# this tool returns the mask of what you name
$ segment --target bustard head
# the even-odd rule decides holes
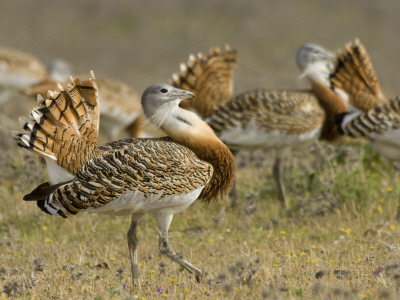
[[[189,98],[193,98],[196,96],[191,92],[173,87],[167,84],[157,84],[149,87],[144,91],[141,100],[143,110],[146,115],[153,124],[159,127],[161,127],[169,117],[176,115],[180,109],[178,104],[183,100]]]
[[[330,70],[330,64],[335,55],[323,47],[316,44],[309,43],[304,45],[299,48],[296,54],[296,62],[299,68],[302,73],[301,77],[308,76],[314,79],[321,80],[327,82]]]

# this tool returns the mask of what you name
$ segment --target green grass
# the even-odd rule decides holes
[[[285,181],[292,206],[286,211],[281,212],[270,170],[273,155],[268,154],[263,164],[248,160],[248,154],[239,155],[243,166],[238,171],[240,203],[233,211],[229,206],[229,199],[210,205],[197,202],[175,218],[170,229],[171,245],[191,262],[206,271],[211,279],[198,284],[189,273],[167,259],[159,257],[157,229],[154,220],[149,217],[144,218],[139,227],[139,261],[143,288],[139,291],[132,288],[131,283],[126,235],[130,220],[126,217],[81,214],[66,220],[45,215],[32,203],[22,201],[22,196],[46,178],[44,170],[34,156],[21,151],[6,154],[10,163],[2,176],[0,191],[0,287],[2,298],[41,299],[139,299],[170,298],[193,299],[203,298],[218,299],[222,298],[237,299],[247,298],[284,299],[397,299],[400,285],[399,226],[395,219],[398,203],[399,175],[394,165],[378,156],[367,144],[350,141],[336,147],[320,144],[311,151],[300,152],[291,158],[285,171]]]

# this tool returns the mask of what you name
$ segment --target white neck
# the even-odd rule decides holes
[[[330,86],[329,80],[329,76],[330,72],[328,64],[326,61],[319,61],[321,62],[316,62],[306,67],[300,77],[307,77],[312,81],[316,82],[320,82],[326,85],[326,86]]]
[[[174,137],[178,135],[207,135],[210,137],[216,136],[212,130],[198,115],[193,112],[183,109],[178,106],[169,112],[168,118],[165,119],[164,124],[160,126],[169,136]]]
[[[200,133],[200,127],[204,131],[204,124],[208,127],[205,122],[201,120],[199,116],[193,112],[180,108],[178,101],[172,101],[164,104],[153,111],[147,111],[147,114],[150,115],[149,120],[153,125],[160,128],[166,132],[169,136],[173,136],[185,134],[189,132],[193,133],[197,132]]]

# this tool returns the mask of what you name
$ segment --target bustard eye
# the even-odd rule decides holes
[[[166,93],[169,91],[165,88],[163,88],[159,91],[162,93]]]

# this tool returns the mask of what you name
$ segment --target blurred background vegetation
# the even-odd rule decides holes
[[[307,82],[296,80],[299,74],[293,57],[298,47],[307,42],[318,43],[332,50],[336,50],[357,37],[363,42],[370,54],[375,65],[384,90],[388,96],[398,94],[396,68],[400,63],[400,37],[398,33],[400,22],[398,15],[400,3],[392,0],[386,1],[363,0],[351,1],[342,0],[336,1],[243,1],[239,0],[199,1],[169,0],[141,1],[106,0],[68,1],[43,0],[39,1],[17,0],[0,0],[0,45],[13,47],[33,53],[48,65],[54,58],[63,58],[72,64],[77,74],[88,73],[91,68],[99,75],[122,79],[140,92],[149,85],[158,82],[169,82],[171,74],[178,70],[178,63],[185,61],[190,53],[205,52],[212,46],[223,46],[226,42],[238,50],[239,56],[236,84],[236,92],[259,87],[270,88],[307,87]]]

